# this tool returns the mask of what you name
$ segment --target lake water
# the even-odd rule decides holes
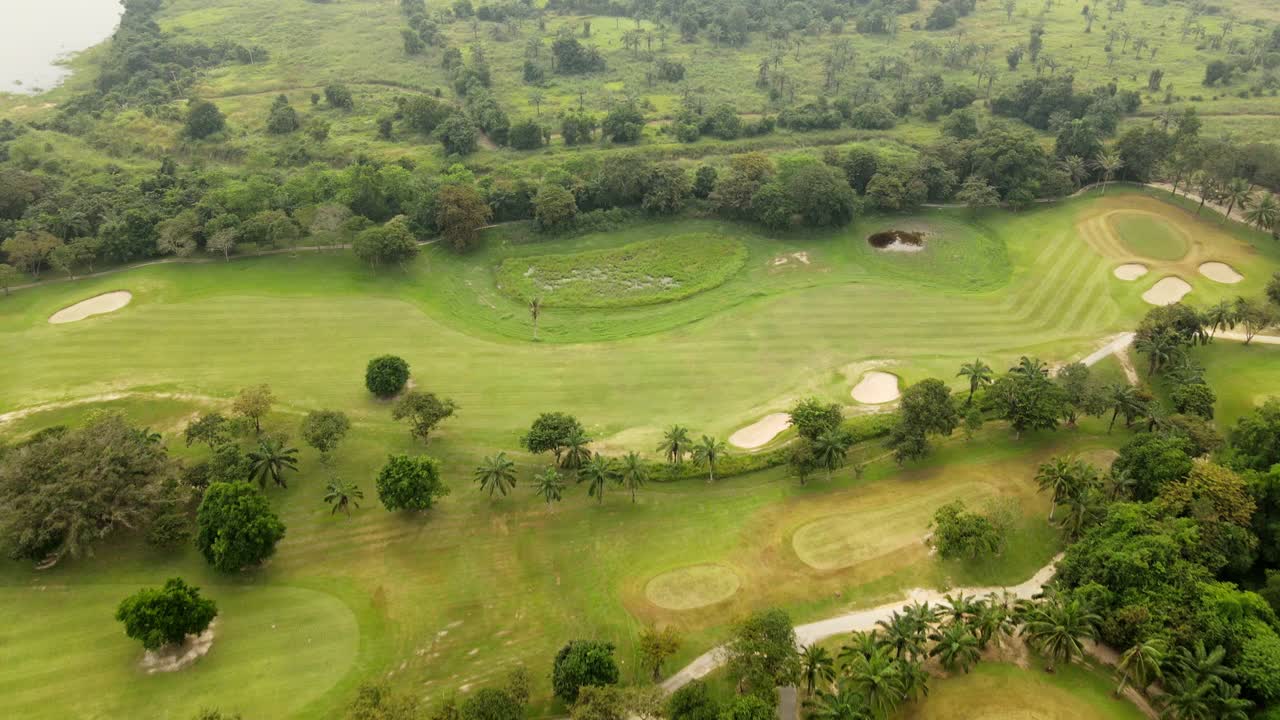
[[[70,54],[93,46],[108,38],[117,26],[123,8],[119,0],[0,0],[0,92],[28,93],[54,88],[69,72],[56,62]]]

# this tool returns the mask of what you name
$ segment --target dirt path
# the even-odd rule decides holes
[[[1114,336],[1098,349],[1084,358],[1080,362],[1087,366],[1092,366],[1106,358],[1115,355],[1120,363],[1130,384],[1135,385],[1139,384],[1139,377],[1128,354],[1128,350],[1134,341],[1135,333],[1127,332]]]
[[[992,593],[1009,592],[1014,598],[1030,598],[1037,594],[1053,576],[1060,555],[1022,584],[1005,587],[982,587],[952,588],[946,593],[937,590],[920,588],[909,590],[900,600],[864,610],[856,611],[795,627],[798,645],[804,646],[838,635],[873,629],[878,621],[890,619],[893,612],[900,611],[903,605],[913,602],[941,602],[946,594],[961,594],[982,596]],[[725,663],[725,646],[718,646],[698,657],[664,681],[660,688],[669,694],[692,681],[703,678]]]

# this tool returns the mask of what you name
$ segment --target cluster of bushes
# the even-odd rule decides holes
[[[1141,96],[1135,91],[1118,89],[1114,83],[1097,87],[1085,93],[1076,93],[1073,78],[1070,74],[1059,76],[1043,76],[1026,79],[991,100],[991,109],[994,114],[1017,118],[1038,129],[1047,130],[1053,125],[1060,125],[1067,120],[1087,118],[1109,135],[1114,131],[1120,119],[1136,111],[1141,103]]]

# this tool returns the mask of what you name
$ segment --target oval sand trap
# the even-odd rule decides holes
[[[790,416],[786,413],[772,413],[753,424],[740,429],[730,436],[729,443],[734,446],[745,449],[754,449],[765,445],[780,433],[790,426]]]
[[[1191,286],[1179,277],[1169,276],[1161,279],[1150,289],[1142,295],[1142,299],[1151,305],[1164,306],[1174,304],[1178,302],[1192,290]]]
[[[854,400],[864,404],[880,404],[894,401],[900,397],[899,384],[899,378],[894,374],[876,371],[871,371],[864,374],[851,393]]]
[[[1226,284],[1235,284],[1240,282],[1245,278],[1232,267],[1224,263],[1214,261],[1204,263],[1199,266],[1199,270],[1200,274],[1209,279],[1216,282]]]
[[[60,310],[49,317],[48,322],[52,324],[63,324],[79,321],[95,315],[104,314],[116,311],[131,303],[132,294],[127,291],[114,291],[90,298]]]
[[[1148,270],[1146,265],[1135,263],[1127,263],[1116,267],[1113,272],[1116,278],[1126,281],[1131,281],[1136,280],[1147,274]]]
[[[688,610],[708,606],[727,599],[736,593],[740,585],[740,581],[736,573],[724,566],[716,564],[702,564],[677,569],[656,576],[646,584],[645,594],[650,603],[663,608],[673,610]]]

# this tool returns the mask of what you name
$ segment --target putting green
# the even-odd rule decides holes
[[[71,585],[55,584],[0,588],[0,608],[7,619],[26,617],[32,622],[8,622],[0,632],[0,652],[9,658],[0,677],[1,714],[30,719],[80,717],[138,717],[140,708],[164,709],[167,717],[188,718],[206,706],[238,711],[249,717],[301,716],[337,686],[354,664],[361,635],[354,614],[340,599],[322,592],[295,587],[211,585],[199,582],[205,595],[217,601],[220,613],[213,645],[207,655],[185,670],[147,675],[137,665],[144,651],[112,618],[118,601],[139,588],[137,584]]]
[[[645,589],[646,598],[656,606],[671,610],[688,610],[708,606],[732,597],[739,589],[740,581],[736,573],[728,567],[715,564],[702,564],[677,569],[656,576],[647,583]]]
[[[1176,261],[1186,256],[1189,249],[1189,244],[1185,232],[1157,215],[1140,212],[1117,212],[1108,217],[1108,222],[1119,237],[1126,248],[1134,254],[1142,257],[1163,261]]]
[[[497,269],[497,285],[501,291],[526,301],[538,298],[548,307],[601,308],[655,304],[684,298],[720,285],[742,268],[747,256],[747,249],[736,239],[713,233],[686,233],[629,244],[620,247],[567,254],[546,255],[505,259]]]
[[[1101,673],[1077,666],[1059,667],[1055,673],[1046,673],[1036,665],[1025,669],[1011,664],[982,662],[968,673],[931,681],[928,698],[909,706],[901,715],[902,720],[1140,720],[1146,716],[1131,702],[1113,697],[1109,679]]]
[[[924,550],[923,542],[933,513],[939,506],[957,499],[964,499],[970,508],[977,508],[999,491],[993,485],[977,482],[967,482],[925,489],[917,487],[913,493],[900,492],[892,488],[879,488],[859,500],[847,511],[816,520],[799,528],[793,535],[792,546],[799,559],[814,569],[826,571],[850,567],[914,547]]]

